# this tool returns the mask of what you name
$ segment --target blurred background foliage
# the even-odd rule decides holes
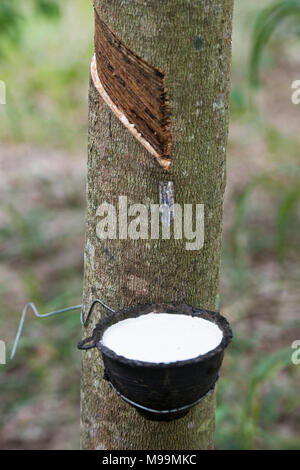
[[[224,211],[224,234],[220,302],[220,309],[233,325],[235,338],[225,359],[217,394],[216,447],[228,449],[300,449],[300,367],[291,364],[292,342],[300,337],[299,300],[299,181],[300,107],[291,103],[291,82],[300,78],[299,0],[254,0],[250,2],[235,1],[230,130],[228,152],[227,186]],[[90,60],[93,52],[93,15],[91,3],[84,0],[58,2],[53,0],[0,0],[0,79],[6,83],[7,104],[0,106],[0,201],[0,335],[8,344],[12,344],[21,311],[27,300],[34,301],[42,312],[79,303],[82,286],[84,231],[87,112],[87,96]],[[79,395],[80,355],[75,346],[81,331],[77,312],[38,321],[29,315],[16,359],[0,369],[0,448],[79,448]]]

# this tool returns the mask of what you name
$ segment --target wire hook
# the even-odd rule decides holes
[[[88,322],[91,313],[93,309],[96,304],[100,304],[101,305],[112,313],[116,312],[112,308],[106,305],[102,300],[98,299],[94,299],[90,306],[88,310],[85,319],[84,317],[83,308],[83,304],[73,306],[43,314],[39,313],[34,303],[32,302],[27,303],[24,308],[22,313],[14,343],[10,357],[10,361],[14,358],[23,328],[27,312],[31,308],[34,314],[38,318],[44,318],[70,311],[81,310],[80,319],[81,325],[86,326]]]
[[[115,313],[115,310],[110,307],[103,302],[102,300],[98,299],[94,299],[89,308],[85,318],[84,319],[83,312],[83,304],[79,307],[81,307],[81,311],[80,320],[82,325],[85,326],[86,326],[91,313],[95,305],[96,304],[98,303],[108,310],[113,313]]]

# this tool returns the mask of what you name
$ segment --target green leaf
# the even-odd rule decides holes
[[[254,27],[252,47],[250,59],[250,68],[249,79],[250,85],[256,87],[259,83],[258,75],[260,60],[261,62],[262,53],[275,29],[288,17],[294,17],[297,21],[300,14],[300,0],[281,0],[273,2],[270,6],[263,9],[258,16]]]

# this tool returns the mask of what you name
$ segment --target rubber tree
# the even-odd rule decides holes
[[[165,0],[161,2],[154,0],[94,0],[94,9],[121,40],[139,56],[164,71],[171,109],[172,165],[168,171],[164,171],[105,104],[91,79],[89,97],[88,164],[87,187],[87,216],[84,279],[84,298],[85,312],[94,298],[99,298],[115,309],[121,309],[136,303],[171,302],[182,302],[214,310],[218,293],[220,259],[223,197],[225,186],[225,159],[228,129],[232,20],[233,0]],[[171,422],[154,422],[145,420],[134,409],[121,400],[102,377],[100,354],[97,350],[82,352],[81,407],[81,448],[86,449],[144,449],[148,450],[213,449],[215,409],[215,392],[211,393],[184,418]],[[173,182],[175,202],[181,204],[204,204],[205,235],[203,248],[196,250],[187,250],[184,236],[182,240],[150,239],[98,239],[96,231],[98,218],[97,209],[104,201],[118,207],[119,196],[127,196],[128,204],[139,203],[147,205],[160,203],[160,187],[167,182]],[[82,334],[88,336],[105,311],[97,307]]]

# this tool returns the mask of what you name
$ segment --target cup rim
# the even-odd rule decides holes
[[[219,312],[215,312],[200,308],[196,308],[191,305],[179,303],[168,304],[164,303],[157,303],[153,304],[139,304],[133,305],[126,309],[119,310],[101,319],[96,326],[91,337],[94,341],[95,347],[105,356],[113,360],[132,367],[137,367],[158,369],[179,367],[204,362],[223,352],[232,340],[233,336],[231,328],[227,320]],[[218,346],[204,354],[188,359],[171,362],[163,362],[157,363],[127,358],[118,354],[101,342],[104,333],[110,326],[128,318],[135,318],[151,312],[156,313],[182,314],[205,319],[214,323],[222,330],[223,334],[222,340]]]

